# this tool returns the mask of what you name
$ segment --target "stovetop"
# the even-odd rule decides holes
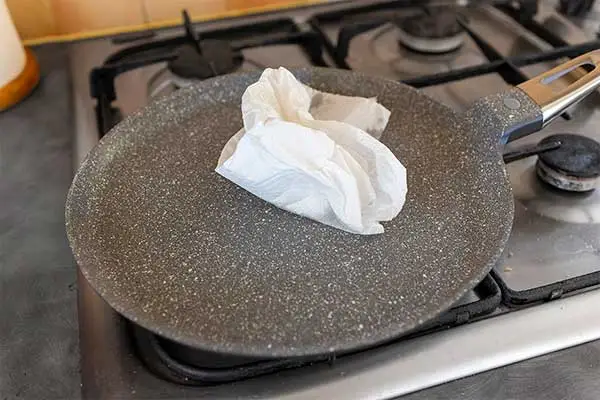
[[[515,195],[516,212],[513,232],[506,249],[504,259],[482,283],[453,308],[419,332],[398,342],[352,355],[297,363],[279,359],[281,368],[262,368],[268,373],[256,378],[212,386],[191,387],[199,384],[227,382],[232,373],[245,378],[249,361],[225,361],[216,375],[202,353],[180,347],[126,323],[93,290],[79,274],[79,310],[81,338],[83,394],[90,398],[130,397],[229,398],[245,396],[259,398],[389,398],[600,337],[600,315],[593,303],[600,300],[600,244],[600,192],[576,195],[550,190],[535,177],[535,156],[508,163],[508,170]],[[599,42],[542,2],[534,18],[528,18],[527,2],[522,2],[520,9],[478,5],[460,9],[461,46],[457,51],[438,54],[419,53],[399,44],[398,24],[419,14],[421,9],[402,7],[397,3],[380,1],[365,7],[363,2],[346,2],[240,19],[199,24],[192,29],[171,29],[134,42],[89,41],[77,45],[72,53],[78,162],[110,127],[157,96],[166,95],[194,81],[174,74],[167,67],[192,35],[203,40],[222,40],[243,58],[239,70],[315,65],[345,68],[403,81],[462,112],[477,98],[506,89],[566,59],[599,47]],[[506,152],[520,149],[554,133],[576,133],[600,140],[600,133],[593,126],[599,120],[597,92],[543,131],[507,145]],[[87,86],[91,70],[92,96]]]

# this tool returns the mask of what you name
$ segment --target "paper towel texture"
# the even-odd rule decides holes
[[[284,68],[265,70],[258,81],[247,88],[242,98],[243,128],[234,135],[225,146],[218,161],[216,172],[257,196],[283,209],[349,232],[361,234],[377,234],[385,231],[379,221],[389,221],[401,211],[407,191],[406,169],[390,150],[378,140],[389,120],[390,112],[373,98],[352,97],[320,92],[297,81],[293,74]]]

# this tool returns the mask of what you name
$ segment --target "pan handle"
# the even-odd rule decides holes
[[[501,142],[505,143],[522,137],[538,131],[551,122],[569,107],[581,101],[600,86],[600,50],[596,50],[573,59],[529,80],[506,92],[486,97],[477,102],[467,114],[468,118],[486,122],[489,129],[496,130],[500,129]]]
[[[540,75],[517,86],[521,90],[525,93],[536,103],[540,106],[542,113],[542,122],[543,126],[547,125],[562,113],[567,108],[581,101],[600,86],[600,49],[578,57],[556,67]],[[556,87],[552,85],[560,78],[571,73],[579,73],[579,77],[565,87]]]

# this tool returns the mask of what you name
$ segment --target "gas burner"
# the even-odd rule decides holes
[[[431,54],[440,54],[454,51],[461,47],[465,38],[465,34],[461,26],[458,21],[456,11],[452,8],[434,8],[426,11],[420,15],[408,17],[403,19],[398,22],[400,43],[407,48],[414,51]]]
[[[240,53],[233,50],[229,43],[219,40],[203,40],[197,43],[183,45],[178,49],[176,58],[168,63],[168,68],[174,76],[187,80],[201,80],[216,76],[230,73],[235,71],[242,65],[243,57]]]
[[[538,143],[536,147],[545,146],[549,143],[561,142],[559,148],[542,153],[538,153],[537,162],[534,157],[525,158],[506,165],[515,197],[526,209],[544,217],[559,221],[578,224],[600,224],[600,190],[593,190],[600,180],[600,144],[591,138],[572,134],[555,134],[547,137]]]
[[[561,142],[561,146],[555,150],[539,154],[536,166],[537,176],[544,182],[555,188],[570,192],[586,192],[596,189],[600,180],[600,143],[588,137],[572,134],[558,134],[547,137],[539,143],[542,144],[557,140]]]
[[[182,13],[183,25],[189,42],[177,49],[175,59],[169,62],[167,67],[173,75],[184,80],[201,80],[233,72],[239,68],[243,61],[243,57],[239,51],[235,52],[229,42],[221,40],[203,40],[195,30],[188,12],[184,9]]]

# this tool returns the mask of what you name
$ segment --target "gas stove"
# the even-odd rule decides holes
[[[79,310],[83,393],[86,398],[308,398],[383,399],[392,398],[448,381],[600,338],[600,312],[595,305],[600,299],[600,190],[593,190],[600,174],[598,93],[565,112],[561,119],[537,134],[509,143],[504,152],[515,197],[516,211],[513,231],[502,262],[473,290],[452,308],[417,332],[386,345],[349,355],[311,359],[253,360],[203,352],[154,335],[119,316],[94,291],[79,273]],[[71,53],[74,81],[77,166],[98,140],[120,120],[154,99],[215,75],[282,65],[287,67],[316,66],[348,69],[402,81],[462,112],[477,98],[509,88],[571,57],[599,48],[600,41],[549,6],[535,1],[507,2],[438,2],[431,2],[427,8],[411,6],[406,2],[373,2],[345,1],[274,13],[193,25],[185,13],[182,27],[153,33],[77,44]]]

